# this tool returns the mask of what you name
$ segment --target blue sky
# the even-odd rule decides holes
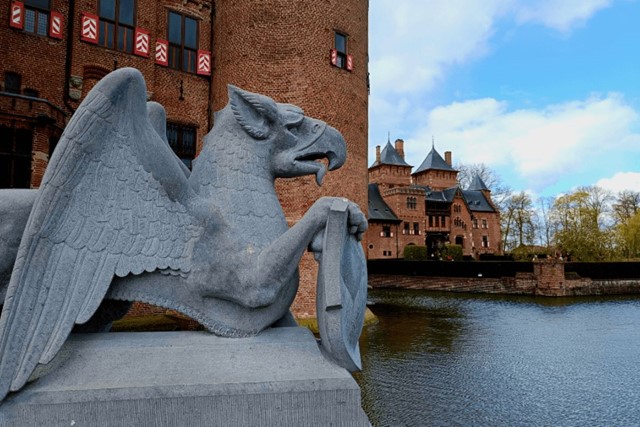
[[[504,181],[517,191],[523,190],[535,195],[553,196],[581,185],[599,185],[615,192],[625,189],[640,191],[640,0],[371,0],[370,5],[370,54],[371,92],[369,110],[369,165],[373,162],[375,145],[385,145],[389,131],[392,139],[404,138],[408,163],[418,166],[430,149],[433,135],[439,153],[449,150],[453,152],[454,163],[484,163],[496,171]]]

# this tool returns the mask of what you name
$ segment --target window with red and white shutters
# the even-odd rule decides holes
[[[159,39],[156,42],[155,56],[155,60],[156,64],[164,66],[168,66],[168,50],[169,46],[168,41]]]
[[[12,1],[10,11],[10,17],[9,15],[10,21],[10,27],[18,29],[24,29],[24,3],[17,1]]]
[[[63,37],[63,17],[61,13],[56,12],[52,11],[50,17],[50,21],[49,36],[53,38],[62,39]]]
[[[211,55],[209,51],[198,50],[198,57],[197,74],[202,75],[211,75]]]
[[[84,12],[81,17],[81,25],[80,29],[81,33],[81,40],[91,43],[96,44],[98,43],[98,17],[92,14]]]
[[[149,32],[140,28],[136,28],[135,33],[135,39],[134,54],[145,57],[149,57],[150,45],[150,39]]]

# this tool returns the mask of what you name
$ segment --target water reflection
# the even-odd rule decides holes
[[[355,376],[363,391],[363,405],[373,424],[382,426],[423,425],[631,425],[640,421],[640,410],[635,408],[640,389],[636,361],[640,360],[640,297],[546,299],[514,297],[480,296],[390,290],[372,292],[370,296],[371,308],[381,321],[365,329],[361,341],[363,372]]]

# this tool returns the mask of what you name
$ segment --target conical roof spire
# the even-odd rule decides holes
[[[442,157],[435,149],[435,143],[432,135],[432,148],[422,163],[418,168],[413,174],[432,169],[451,171],[455,171]]]
[[[468,190],[477,191],[484,191],[482,190],[491,191],[482,179],[478,174],[476,174],[468,188]]]
[[[411,167],[402,157],[394,147],[389,140],[385,146],[382,150],[380,154],[380,161],[376,160],[370,167],[378,166],[384,164],[389,165],[404,166]]]

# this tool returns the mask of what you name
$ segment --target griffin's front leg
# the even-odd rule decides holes
[[[313,251],[316,238],[324,229],[332,203],[337,199],[324,196],[316,202],[302,218],[302,219],[270,245],[263,250],[258,257],[257,272],[256,276],[258,281],[255,293],[249,302],[251,307],[265,306],[273,303],[282,288],[292,283],[292,279],[297,275],[297,268],[303,254],[308,248]],[[349,213],[346,232],[355,235],[359,241],[367,227],[366,218],[355,203],[347,201]]]

